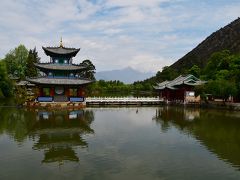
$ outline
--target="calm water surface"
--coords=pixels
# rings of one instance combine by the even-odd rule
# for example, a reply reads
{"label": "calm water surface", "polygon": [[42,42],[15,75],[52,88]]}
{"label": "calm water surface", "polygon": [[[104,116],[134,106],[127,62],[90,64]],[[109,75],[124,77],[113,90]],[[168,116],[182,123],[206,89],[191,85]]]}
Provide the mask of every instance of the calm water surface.
{"label": "calm water surface", "polygon": [[11,179],[84,179],[88,180],[95,179],[189,179],[240,179],[240,113],[220,110],[205,110],[168,107],[114,108],[87,108],[83,110],[73,111],[34,111],[9,107],[0,107],[0,179],[6,180]]}

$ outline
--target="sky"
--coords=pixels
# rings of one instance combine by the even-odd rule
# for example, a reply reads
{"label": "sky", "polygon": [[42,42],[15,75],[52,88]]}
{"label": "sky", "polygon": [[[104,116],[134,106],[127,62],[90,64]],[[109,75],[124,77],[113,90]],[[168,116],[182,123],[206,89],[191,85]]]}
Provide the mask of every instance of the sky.
{"label": "sky", "polygon": [[169,66],[195,47],[203,40],[212,33],[223,27],[240,16],[240,0],[30,0],[1,0],[0,5],[0,59],[4,58],[5,54],[16,47],[20,44],[24,44],[28,49],[36,47],[43,63],[49,61],[49,57],[44,54],[41,46],[59,46],[60,39],[62,36],[64,46],[69,47],[82,48],[74,59],[74,63],[79,63],[86,59],[90,59],[96,67],[96,71],[119,69],[127,67],[131,67],[142,72],[156,72],[160,70],[165,66]]}

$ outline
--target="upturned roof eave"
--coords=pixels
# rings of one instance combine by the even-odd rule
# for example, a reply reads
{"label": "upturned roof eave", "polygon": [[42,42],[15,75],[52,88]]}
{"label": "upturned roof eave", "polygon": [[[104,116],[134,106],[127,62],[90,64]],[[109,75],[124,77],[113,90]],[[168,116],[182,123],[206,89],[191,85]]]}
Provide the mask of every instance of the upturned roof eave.
{"label": "upturned roof eave", "polygon": [[30,82],[30,83],[44,85],[66,85],[73,86],[84,85],[89,84],[94,82],[94,80],[84,79],[71,79],[61,78],[63,79],[57,78],[27,78],[26,80]]}
{"label": "upturned roof eave", "polygon": [[43,51],[44,49],[45,54],[49,56],[52,55],[63,55],[70,56],[68,55],[76,56],[76,55],[80,50],[80,48],[74,48],[58,47],[46,47],[42,46]]}
{"label": "upturned roof eave", "polygon": [[[176,87],[183,85],[195,86],[205,84],[206,82],[207,81],[202,81],[194,76],[194,75],[189,74],[185,76],[181,75],[174,79],[175,80],[169,81],[165,81],[158,84],[157,85],[156,87],[153,87],[157,90],[162,90],[166,88],[174,90],[175,89],[179,89]],[[196,83],[190,83],[190,81],[194,81]]]}
{"label": "upturned roof eave", "polygon": [[45,70],[50,70],[65,71],[75,71],[87,69],[87,67],[86,66],[78,65],[55,65],[51,63],[34,63],[34,64],[38,69]]}

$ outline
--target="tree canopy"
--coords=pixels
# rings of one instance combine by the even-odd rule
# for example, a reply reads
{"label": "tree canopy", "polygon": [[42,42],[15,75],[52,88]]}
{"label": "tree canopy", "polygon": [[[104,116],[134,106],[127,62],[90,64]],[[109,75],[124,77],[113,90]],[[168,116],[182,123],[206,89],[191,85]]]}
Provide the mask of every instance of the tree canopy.
{"label": "tree canopy", "polygon": [[208,63],[204,69],[201,77],[206,80],[208,81],[205,92],[210,93],[216,97],[219,97],[225,100],[231,95],[232,96],[239,96],[240,94],[240,87],[239,83],[240,73],[240,55],[231,53],[227,50],[224,50],[219,52],[213,53],[211,57],[209,58]]}
{"label": "tree canopy", "polygon": [[201,69],[196,65],[194,65],[188,70],[188,74],[191,74],[198,78],[199,78],[201,71]]}
{"label": "tree canopy", "polygon": [[38,71],[34,65],[34,63],[38,63],[40,59],[36,50],[36,48],[32,49],[33,50],[28,51],[24,45],[20,45],[13,50],[11,50],[6,54],[4,59],[0,61],[0,88],[4,96],[7,97],[12,95],[13,87],[13,83],[9,78],[9,77],[13,77],[20,78],[21,80],[28,76],[29,77],[33,77],[37,76],[38,72]]}
{"label": "tree canopy", "polygon": [[9,75],[20,77],[22,79],[26,78],[25,77],[25,75],[27,60],[29,52],[28,51],[24,45],[20,45],[13,50],[12,50],[8,53],[6,55],[4,59],[4,60],[6,63],[7,71]]}
{"label": "tree canopy", "polygon": [[94,76],[96,68],[95,70],[95,67],[91,61],[87,59],[88,60],[81,61],[83,62],[79,64],[82,65],[86,67],[86,69],[81,72],[80,75],[82,77],[87,78],[93,80],[95,80],[95,76]]}
{"label": "tree canopy", "polygon": [[6,65],[4,61],[2,60],[0,60],[0,90],[1,90],[3,95],[6,97],[7,97],[11,96],[13,92],[12,93],[12,89],[13,85],[8,76]]}
{"label": "tree canopy", "polygon": [[38,70],[34,64],[34,63],[38,63],[40,62],[40,58],[38,56],[38,51],[37,53],[36,48],[32,49],[30,49],[28,55],[26,65],[25,75],[28,77],[36,77],[38,74]]}

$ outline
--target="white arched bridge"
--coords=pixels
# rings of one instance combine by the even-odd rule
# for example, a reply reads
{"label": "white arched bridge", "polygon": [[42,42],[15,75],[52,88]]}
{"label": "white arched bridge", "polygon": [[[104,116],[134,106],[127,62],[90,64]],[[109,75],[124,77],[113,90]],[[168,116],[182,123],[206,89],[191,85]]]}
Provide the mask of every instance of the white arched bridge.
{"label": "white arched bridge", "polygon": [[87,97],[86,100],[85,99],[87,105],[125,105],[155,105],[160,104],[164,102],[164,100],[158,97]]}

